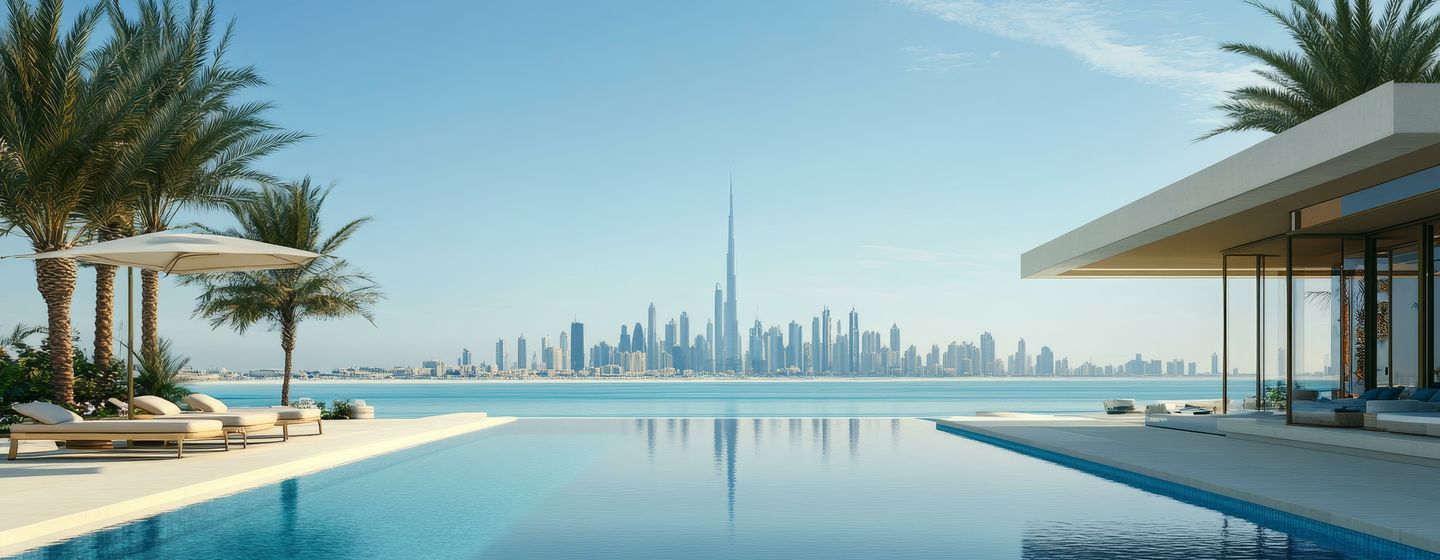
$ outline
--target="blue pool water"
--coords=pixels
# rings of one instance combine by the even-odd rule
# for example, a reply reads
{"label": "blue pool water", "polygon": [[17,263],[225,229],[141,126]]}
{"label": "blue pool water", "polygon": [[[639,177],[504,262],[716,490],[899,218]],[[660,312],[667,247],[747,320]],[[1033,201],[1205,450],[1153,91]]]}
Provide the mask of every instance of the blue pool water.
{"label": "blue pool water", "polygon": [[1020,558],[1043,559],[1158,558],[1261,558],[1312,559],[1377,558],[1376,552],[1319,536],[1288,533],[1285,526],[1228,514],[941,431],[927,421],[909,419],[749,418],[536,419],[532,418],[199,504],[27,553],[20,558],[392,558],[613,559],[648,558],[721,559]]}
{"label": "blue pool water", "polygon": [[[363,399],[375,406],[380,417],[411,417],[456,412],[484,411],[493,415],[535,417],[864,417],[877,416],[926,417],[975,413],[980,410],[1048,412],[1099,412],[1104,399],[1133,398],[1143,401],[1217,399],[1221,388],[1219,378],[1062,379],[956,379],[932,381],[756,381],[722,382],[702,381],[514,383],[498,382],[437,382],[425,381],[334,383],[296,382],[291,395],[328,402],[335,399]],[[218,397],[233,406],[266,406],[278,403],[279,384],[266,382],[218,382],[193,384],[192,389]]]}

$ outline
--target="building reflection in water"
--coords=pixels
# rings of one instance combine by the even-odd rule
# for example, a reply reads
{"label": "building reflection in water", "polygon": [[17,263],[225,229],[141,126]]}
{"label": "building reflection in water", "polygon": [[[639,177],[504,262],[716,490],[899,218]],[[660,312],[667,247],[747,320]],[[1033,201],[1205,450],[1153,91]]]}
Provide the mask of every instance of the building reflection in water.
{"label": "building reflection in water", "polygon": [[[714,458],[716,470],[723,473],[726,489],[726,497],[727,517],[731,529],[733,530],[735,515],[736,489],[736,450],[738,431],[738,420],[733,418],[714,419]],[[759,428],[757,424],[757,438]]]}
{"label": "building reflection in water", "polygon": [[[804,450],[806,423],[805,419],[753,419],[717,418],[712,420],[712,460],[714,472],[725,482],[727,516],[733,528],[738,482],[738,449],[741,425],[748,420],[753,443],[753,452],[747,452],[747,456],[763,460],[760,456],[772,453],[790,453],[798,451],[811,456],[818,450],[822,458],[822,464],[828,464],[832,433],[842,422],[846,422],[849,458],[853,461],[858,460],[861,436],[866,421],[859,419],[846,420],[814,418],[809,421],[811,435],[809,448]],[[688,420],[681,420],[682,446],[688,437]],[[891,423],[891,431],[899,431],[899,420]],[[878,421],[872,421],[876,429],[881,426]],[[783,431],[785,440],[778,439]]]}
{"label": "building reflection in water", "polygon": [[857,458],[860,426],[860,420],[851,418],[848,422],[848,433],[849,455],[852,462]]}

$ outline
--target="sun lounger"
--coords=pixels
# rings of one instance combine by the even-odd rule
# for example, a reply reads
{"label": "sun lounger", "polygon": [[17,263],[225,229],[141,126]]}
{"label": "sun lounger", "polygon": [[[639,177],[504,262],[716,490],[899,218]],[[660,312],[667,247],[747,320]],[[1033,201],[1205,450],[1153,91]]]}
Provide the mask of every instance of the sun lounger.
{"label": "sun lounger", "polygon": [[276,426],[282,427],[283,440],[288,440],[290,425],[314,423],[318,429],[316,435],[323,434],[321,410],[317,408],[302,408],[283,406],[279,406],[267,408],[232,408],[221,401],[205,394],[193,393],[184,397],[184,401],[193,409],[209,413],[252,412],[268,412],[277,414]]}
{"label": "sun lounger", "polygon": [[50,403],[33,402],[15,405],[13,409],[18,413],[37,422],[10,425],[8,460],[17,459],[20,441],[127,441],[176,441],[177,458],[182,458],[185,441],[222,439],[228,452],[228,437],[220,421],[209,419],[137,420],[86,420],[65,408]]}
{"label": "sun lounger", "polygon": [[248,447],[248,435],[254,433],[274,428],[278,421],[278,415],[272,412],[263,411],[230,412],[224,413],[190,412],[183,411],[175,404],[165,399],[155,396],[148,395],[133,398],[137,416],[144,412],[145,418],[164,419],[208,419],[217,420],[222,423],[227,434],[239,434],[242,438],[242,448]]}

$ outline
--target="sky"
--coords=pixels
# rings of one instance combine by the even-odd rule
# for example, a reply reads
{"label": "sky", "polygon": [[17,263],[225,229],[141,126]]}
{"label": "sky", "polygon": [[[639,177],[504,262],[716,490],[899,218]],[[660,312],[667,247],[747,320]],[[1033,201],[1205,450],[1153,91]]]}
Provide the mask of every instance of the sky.
{"label": "sky", "polygon": [[[617,340],[620,325],[642,322],[652,301],[662,322],[687,310],[695,333],[711,318],[714,285],[725,280],[726,188],[733,177],[740,325],[809,323],[827,305],[838,318],[854,307],[865,331],[900,326],[905,344],[927,348],[995,333],[999,353],[1012,352],[1018,337],[1079,361],[1120,362],[1134,355],[1194,360],[1204,372],[1220,343],[1220,284],[1214,280],[1020,280],[1019,254],[1264,139],[1258,132],[1193,141],[1221,121],[1213,106],[1228,89],[1256,81],[1248,61],[1217,52],[1221,40],[1289,47],[1289,39],[1255,9],[1240,2],[1205,0],[973,0],[426,2],[221,2],[221,13],[238,25],[229,60],[254,65],[271,84],[250,94],[276,103],[271,120],[314,137],[264,160],[259,167],[279,176],[337,183],[325,215],[332,227],[361,216],[375,217],[339,254],[378,279],[386,294],[371,323],[358,319],[300,324],[297,368],[417,365],[428,358],[453,362],[463,347],[492,362],[495,339],[525,335],[533,352],[576,320],[586,323],[587,343]],[[241,335],[192,317],[196,290],[162,281],[160,331],[199,367],[244,370],[280,366],[279,333],[260,328]],[[46,321],[29,262],[0,259],[0,327]],[[72,313],[85,349],[93,326],[93,272],[82,271]],[[0,237],[0,255],[29,253],[25,239]],[[198,213],[186,219],[223,227],[232,223],[223,213]]]}

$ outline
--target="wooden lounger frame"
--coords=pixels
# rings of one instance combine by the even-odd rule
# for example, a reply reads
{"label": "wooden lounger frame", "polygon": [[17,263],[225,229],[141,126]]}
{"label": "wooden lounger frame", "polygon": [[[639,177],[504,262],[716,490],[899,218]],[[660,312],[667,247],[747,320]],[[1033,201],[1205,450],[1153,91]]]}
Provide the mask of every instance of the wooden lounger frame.
{"label": "wooden lounger frame", "polygon": [[229,437],[225,430],[209,430],[209,431],[186,433],[88,432],[39,433],[27,432],[17,433],[13,431],[8,435],[9,441],[8,460],[17,460],[20,441],[126,441],[128,445],[135,441],[176,441],[177,458],[183,458],[184,445],[185,441],[223,439],[225,451],[229,451]]}
{"label": "wooden lounger frame", "polygon": [[289,431],[289,426],[309,423],[313,422],[317,428],[317,433],[312,435],[323,435],[323,429],[322,418],[318,418],[312,419],[296,419],[292,420],[280,419],[274,425],[282,428],[282,441],[288,441],[290,436]]}
{"label": "wooden lounger frame", "polygon": [[[227,445],[231,436],[238,433],[242,439],[242,449],[248,449],[248,434],[251,432],[259,432],[271,429],[279,425],[278,420],[276,423],[251,426],[239,426],[233,427],[227,426],[223,428]],[[175,415],[154,415],[143,412],[137,408],[135,415],[135,419],[158,420],[177,420],[196,419],[195,417],[187,418],[185,414]],[[226,414],[224,413],[213,413],[216,414]]]}

